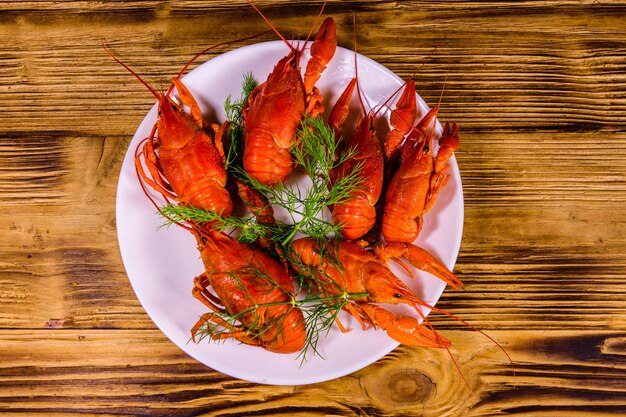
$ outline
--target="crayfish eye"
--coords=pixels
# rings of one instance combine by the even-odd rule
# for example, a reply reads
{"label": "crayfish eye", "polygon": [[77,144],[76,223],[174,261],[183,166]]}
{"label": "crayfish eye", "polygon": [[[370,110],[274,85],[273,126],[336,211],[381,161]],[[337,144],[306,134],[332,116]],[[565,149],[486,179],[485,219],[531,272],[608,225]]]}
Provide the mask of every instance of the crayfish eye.
{"label": "crayfish eye", "polygon": [[392,295],[394,296],[392,297],[397,298],[402,298],[402,294],[398,293],[396,293]]}

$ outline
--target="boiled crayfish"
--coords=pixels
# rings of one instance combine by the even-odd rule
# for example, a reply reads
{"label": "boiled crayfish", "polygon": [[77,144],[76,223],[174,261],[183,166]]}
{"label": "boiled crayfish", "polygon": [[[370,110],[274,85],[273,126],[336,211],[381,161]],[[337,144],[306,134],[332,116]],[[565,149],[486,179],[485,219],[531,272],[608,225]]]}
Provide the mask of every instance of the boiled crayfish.
{"label": "boiled crayfish", "polygon": [[298,129],[305,114],[314,117],[323,111],[322,98],[315,87],[315,83],[335,53],[336,45],[336,32],[333,19],[329,17],[322,24],[310,48],[311,55],[303,78],[300,71],[300,61],[306,40],[302,49],[295,48],[277,32],[290,49],[289,54],[280,60],[264,82],[253,91],[244,109],[245,145],[243,157],[243,167],[251,177],[266,185],[273,185],[285,180],[293,170],[290,149],[294,146]]}
{"label": "boiled crayfish", "polygon": [[[456,124],[446,123],[443,133],[439,141],[439,150],[435,157],[433,151],[433,139],[434,125],[438,106],[429,111],[408,136],[400,151],[399,166],[387,186],[382,223],[382,233],[386,242],[412,242],[416,240],[423,224],[423,217],[433,206],[439,193],[449,180],[447,172],[447,162],[459,145],[459,136]],[[391,156],[396,151],[390,151]]]}
{"label": "boiled crayfish", "polygon": [[[213,340],[231,338],[247,344],[260,346],[267,350],[280,353],[292,353],[302,349],[306,339],[303,314],[291,301],[295,295],[293,283],[288,271],[277,261],[263,252],[255,250],[220,232],[212,230],[196,234],[201,256],[206,272],[195,279],[194,284],[193,295],[213,311],[204,314],[192,330],[192,339],[196,340],[198,332],[204,327]],[[224,313],[239,320],[238,325],[224,319]],[[218,327],[223,328],[221,332],[214,330]],[[211,288],[217,296],[213,295]]]}
{"label": "boiled crayfish", "polygon": [[[362,179],[360,188],[352,194],[351,198],[333,206],[332,211],[333,220],[337,223],[342,225],[342,236],[347,239],[352,240],[360,238],[373,228],[377,218],[376,207],[383,188],[385,162],[381,145],[376,133],[375,124],[376,111],[371,110],[362,116],[353,135],[348,139],[342,138],[345,147],[355,151],[356,155],[339,166],[333,173],[333,177],[336,181],[351,173],[359,166],[359,175]],[[385,150],[391,144],[402,140],[411,128],[416,112],[416,100],[414,84],[412,80],[405,84],[403,92],[390,116],[390,122],[392,129],[385,140]],[[348,114],[348,106],[357,81],[356,77],[348,85],[336,103],[329,117],[329,123],[338,137],[340,133],[340,127],[344,122]],[[362,112],[364,112],[363,104],[361,102]]]}
{"label": "boiled crayfish", "polygon": [[[158,118],[149,137],[140,143],[135,154],[135,165],[139,178],[145,183],[161,194],[166,200],[171,199],[179,203],[218,213],[224,216],[230,215],[232,208],[232,201],[226,188],[227,174],[224,164],[225,158],[222,142],[222,136],[229,123],[206,125],[199,105],[189,90],[178,77],[172,79],[172,85],[166,93],[159,93],[130,68],[105,48],[110,56],[140,81],[158,99]],[[181,102],[190,108],[191,114],[184,111],[183,107],[175,102],[169,94],[175,86]],[[148,173],[144,170],[143,163],[147,167]]]}

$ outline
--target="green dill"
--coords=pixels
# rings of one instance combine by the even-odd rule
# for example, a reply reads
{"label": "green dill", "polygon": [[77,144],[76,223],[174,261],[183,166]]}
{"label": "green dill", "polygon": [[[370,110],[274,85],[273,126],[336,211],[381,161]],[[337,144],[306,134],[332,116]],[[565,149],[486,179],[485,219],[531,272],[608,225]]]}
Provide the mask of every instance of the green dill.
{"label": "green dill", "polygon": [[244,108],[248,101],[250,95],[258,85],[257,81],[252,75],[252,73],[245,73],[242,83],[242,93],[239,99],[234,101],[229,94],[224,104],[226,118],[230,123],[230,145],[227,152],[225,164],[227,171],[235,161],[238,155],[240,155],[243,147],[243,135],[244,129],[243,114]]}
{"label": "green dill", "polygon": [[[367,296],[367,294],[351,294],[324,272],[325,266],[331,266],[342,274],[343,267],[337,256],[338,240],[342,226],[323,219],[324,211],[350,198],[361,185],[361,162],[353,170],[340,178],[332,178],[333,171],[357,153],[354,149],[339,150],[339,143],[332,129],[320,118],[305,117],[297,134],[297,144],[291,151],[293,160],[310,178],[311,185],[305,189],[282,183],[272,187],[263,184],[248,175],[243,168],[240,157],[243,149],[244,133],[243,113],[249,97],[258,84],[251,74],[246,74],[242,84],[242,93],[239,99],[227,98],[224,105],[225,113],[230,125],[230,140],[225,163],[229,173],[265,197],[270,206],[283,208],[289,215],[289,222],[261,222],[253,215],[223,217],[219,214],[188,206],[172,204],[161,207],[159,213],[166,219],[164,226],[176,223],[206,224],[223,232],[234,231],[239,242],[249,244],[261,239],[270,239],[275,246],[276,254],[287,261],[295,271],[296,289],[295,294],[287,293],[271,276],[254,264],[230,274],[250,301],[250,307],[238,312],[213,313],[227,325],[225,326],[207,321],[197,330],[198,342],[206,337],[220,340],[231,336],[232,328],[245,323],[246,331],[251,337],[282,337],[281,326],[286,314],[268,319],[263,312],[268,306],[287,305],[289,310],[296,308],[302,310],[306,336],[306,344],[298,356],[304,364],[308,350],[318,355],[317,344],[321,335],[329,331],[341,310],[349,303]],[[322,267],[318,268],[302,263],[293,251],[292,241],[298,233],[318,241],[318,253],[322,259]],[[258,303],[248,289],[249,285],[269,291],[279,288],[289,297],[287,301]]]}
{"label": "green dill", "polygon": [[190,222],[196,224],[211,223],[211,227],[215,228],[223,232],[228,232],[235,228],[239,233],[236,239],[246,244],[254,243],[257,239],[271,236],[282,233],[280,224],[272,225],[259,223],[254,216],[250,214],[242,217],[233,216],[227,217],[223,217],[219,214],[213,212],[190,206],[186,206],[173,204],[169,204],[161,207],[159,213],[166,219],[160,227],[167,227],[176,223]]}
{"label": "green dill", "polygon": [[233,172],[240,179],[262,194],[266,196],[270,204],[276,206],[284,208],[289,214],[293,228],[279,243],[284,246],[299,232],[304,235],[318,239],[323,239],[340,233],[342,226],[325,220],[321,216],[323,211],[350,198],[360,185],[362,179],[360,173],[362,166],[360,162],[351,172],[334,182],[331,178],[331,172],[347,160],[355,156],[356,152],[353,148],[337,153],[338,144],[333,130],[319,117],[315,118],[305,117],[302,122],[302,128],[298,131],[299,144],[292,149],[292,155],[295,162],[304,169],[311,181],[311,186],[304,191],[296,186],[289,186],[283,183],[279,183],[273,187],[263,184],[249,175],[240,167],[235,168]]}

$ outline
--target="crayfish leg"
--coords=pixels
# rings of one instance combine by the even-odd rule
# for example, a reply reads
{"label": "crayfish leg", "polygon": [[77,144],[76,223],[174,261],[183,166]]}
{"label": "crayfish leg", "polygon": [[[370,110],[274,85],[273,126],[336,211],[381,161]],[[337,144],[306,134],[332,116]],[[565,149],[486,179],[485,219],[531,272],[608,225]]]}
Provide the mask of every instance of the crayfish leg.
{"label": "crayfish leg", "polygon": [[177,200],[177,196],[172,191],[170,186],[163,177],[159,165],[159,160],[154,150],[154,146],[149,138],[143,148],[144,162],[152,179],[146,174],[141,164],[141,160],[138,156],[135,160],[135,164],[137,172],[143,181],[166,198]]}
{"label": "crayfish leg", "polygon": [[194,279],[194,287],[192,290],[192,296],[202,302],[206,306],[218,313],[223,313],[226,311],[218,306],[221,304],[221,300],[207,290],[210,285],[206,273],[203,273]]}
{"label": "crayfish leg", "polygon": [[[203,336],[196,341],[196,336],[203,326],[208,326],[213,325],[215,326],[207,331],[207,335],[213,340],[235,339],[242,343],[250,345],[259,346],[260,344],[258,340],[249,336],[243,329],[228,322],[215,313],[209,312],[202,315],[201,317],[191,330],[192,340],[196,343],[206,336]],[[225,330],[217,330],[217,327],[221,327]]]}
{"label": "crayfish leg", "polygon": [[357,321],[360,325],[364,331],[367,327],[365,320],[367,319],[369,324],[373,324],[368,318],[367,316],[357,304],[348,303],[344,306],[344,310],[345,310],[351,314]]}
{"label": "crayfish leg", "polygon": [[353,329],[349,328],[346,328],[339,319],[338,317],[334,317],[336,318],[334,320],[338,327],[342,333],[347,333],[351,331]]}
{"label": "crayfish leg", "polygon": [[445,186],[448,182],[450,178],[446,172],[447,170],[445,166],[444,169],[434,174],[430,182],[430,188],[428,196],[424,208],[423,213],[427,213],[434,205],[440,192]]}
{"label": "crayfish leg", "polygon": [[[191,331],[191,336],[194,343],[198,342],[208,334],[213,340],[217,336],[224,334],[229,334],[238,330],[237,326],[232,325],[224,320],[218,315],[212,312],[204,313],[192,328]],[[220,326],[229,331],[227,332],[218,334],[213,332],[214,329],[211,329],[206,332],[206,335],[202,335],[200,339],[196,341],[196,336],[203,326],[209,326],[212,324],[216,327]]]}

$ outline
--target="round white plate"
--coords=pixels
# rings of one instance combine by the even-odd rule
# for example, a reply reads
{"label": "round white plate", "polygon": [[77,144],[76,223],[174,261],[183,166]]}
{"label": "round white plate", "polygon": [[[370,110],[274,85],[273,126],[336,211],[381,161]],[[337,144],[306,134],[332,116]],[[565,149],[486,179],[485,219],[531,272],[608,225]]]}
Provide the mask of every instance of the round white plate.
{"label": "round white plate", "polygon": [[[123,262],[134,291],[147,313],[164,334],[185,352],[208,367],[237,378],[259,383],[285,385],[307,384],[329,380],[354,372],[376,361],[399,345],[382,331],[371,329],[363,332],[353,319],[342,314],[342,322],[352,328],[351,332],[343,334],[334,326],[326,336],[322,335],[317,348],[324,358],[307,352],[307,361],[302,365],[296,354],[278,354],[230,340],[217,343],[204,340],[198,345],[190,341],[190,329],[207,309],[191,296],[193,278],[204,271],[194,237],[188,232],[177,227],[157,229],[163,221],[141,190],[134,168],[134,152],[138,143],[149,135],[156,120],[157,108],[155,104],[135,133],[123,163],[118,185],[116,210],[118,239]],[[222,54],[199,66],[184,77],[183,81],[195,96],[208,120],[221,122],[225,119],[223,105],[228,96],[240,97],[243,74],[251,71],[257,80],[263,81],[279,59],[288,53],[288,47],[281,40],[251,45]],[[453,156],[450,171],[451,179],[440,195],[435,206],[425,217],[424,226],[417,243],[439,258],[451,269],[454,265],[460,246],[463,222],[463,201],[460,174]],[[359,82],[368,106],[383,103],[404,81],[381,65],[364,56],[358,55]],[[317,84],[325,97],[327,111],[354,75],[354,52],[343,48],[337,48],[336,54]],[[434,305],[445,288],[444,283],[420,271],[414,281],[403,274],[401,269],[391,266],[423,300]],[[421,115],[429,109],[422,99],[418,97]],[[393,310],[417,314],[409,309],[401,308]],[[303,57],[302,68],[308,59],[307,51]]]}

